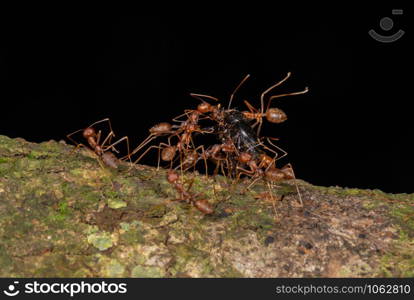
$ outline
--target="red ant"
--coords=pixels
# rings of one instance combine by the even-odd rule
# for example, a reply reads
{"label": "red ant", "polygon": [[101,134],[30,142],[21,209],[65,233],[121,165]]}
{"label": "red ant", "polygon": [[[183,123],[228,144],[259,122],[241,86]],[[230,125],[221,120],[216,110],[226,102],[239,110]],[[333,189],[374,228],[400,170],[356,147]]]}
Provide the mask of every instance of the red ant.
{"label": "red ant", "polygon": [[[109,118],[104,119],[96,122],[83,129],[78,130],[71,133],[65,136],[75,144],[76,144],[76,148],[80,147],[85,145],[81,143],[77,143],[71,136],[77,133],[82,131],[82,135],[87,141],[90,147],[93,151],[102,161],[106,166],[113,168],[118,168],[118,158],[108,149],[118,153],[119,152],[114,146],[125,140],[127,144],[127,150],[129,153],[129,141],[127,136],[126,136],[111,144],[110,144],[113,137],[115,137]],[[97,133],[93,126],[104,122],[108,122],[108,124],[110,131],[104,140],[100,144],[101,135],[102,133],[100,129]],[[104,146],[108,143],[111,145]]]}
{"label": "red ant", "polygon": [[193,183],[192,180],[187,189],[185,189],[183,184],[178,181],[180,177],[178,173],[173,170],[169,170],[167,174],[167,181],[174,186],[180,195],[179,201],[185,201],[191,204],[204,214],[212,214],[214,211],[213,207],[209,203],[207,199],[195,199],[201,194],[193,194],[189,192]]}
{"label": "red ant", "polygon": [[309,92],[307,87],[302,91],[283,94],[271,96],[269,100],[265,111],[264,108],[264,99],[265,95],[275,88],[283,83],[291,76],[291,72],[288,72],[286,76],[280,81],[270,87],[262,93],[260,98],[261,102],[261,106],[260,111],[255,108],[246,100],[244,102],[249,110],[242,112],[246,118],[251,119],[255,119],[256,121],[252,126],[254,129],[258,124],[257,135],[259,136],[261,129],[264,116],[270,123],[281,123],[287,120],[287,116],[281,109],[277,108],[270,108],[271,101],[276,98],[303,94]]}
{"label": "red ant", "polygon": [[[200,108],[201,111],[195,110],[186,110],[185,113],[174,118],[173,121],[180,124],[171,125],[170,123],[161,123],[156,125],[150,129],[150,135],[137,147],[134,150],[130,155],[133,155],[143,148],[156,137],[169,135],[168,138],[167,143],[160,143],[157,145],[153,145],[147,148],[133,163],[137,163],[152,149],[159,149],[157,170],[158,168],[159,170],[160,160],[170,162],[170,167],[171,169],[177,150],[180,154],[180,159],[186,165],[191,165],[194,161],[194,165],[198,161],[197,154],[197,150],[201,149],[204,153],[204,146],[195,147],[192,137],[192,134],[196,132],[201,133],[212,133],[212,131],[202,130],[198,124],[199,121],[202,108]],[[177,144],[171,144],[171,139],[174,137],[178,139]],[[187,116],[187,120],[178,120],[183,116]],[[190,148],[196,148],[191,151],[189,151]],[[207,164],[205,160],[206,171],[207,169]],[[180,164],[181,167],[183,163]]]}
{"label": "red ant", "polygon": [[[260,144],[266,149],[274,153],[276,155],[273,158],[263,152],[259,154],[256,158],[251,154],[246,152],[242,152],[238,157],[239,162],[248,166],[250,170],[247,170],[242,167],[238,166],[237,168],[239,172],[237,176],[239,177],[243,174],[250,176],[253,180],[246,189],[248,189],[256,183],[259,179],[264,178],[269,182],[274,183],[279,182],[285,180],[296,179],[293,169],[292,165],[289,163],[284,166],[280,169],[276,167],[276,161],[282,158],[287,155],[287,152],[273,144],[270,140],[278,140],[275,138],[267,138],[268,143],[280,150],[283,151],[283,155],[279,157],[277,152],[271,149],[265,145],[261,142]],[[295,181],[295,186],[298,194],[300,205],[303,206],[302,197],[297,184]]]}

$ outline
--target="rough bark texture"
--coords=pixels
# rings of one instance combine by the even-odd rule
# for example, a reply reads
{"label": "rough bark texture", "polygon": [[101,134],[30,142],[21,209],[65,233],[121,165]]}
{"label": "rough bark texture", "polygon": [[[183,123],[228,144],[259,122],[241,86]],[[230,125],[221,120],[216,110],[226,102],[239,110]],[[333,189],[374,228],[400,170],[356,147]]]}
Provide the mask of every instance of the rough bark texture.
{"label": "rough bark texture", "polygon": [[273,187],[274,200],[265,197],[268,187],[258,184],[250,191],[242,193],[246,184],[232,184],[222,177],[210,178],[194,174],[186,174],[186,178],[194,178],[192,191],[204,194],[215,207],[214,215],[204,215],[188,204],[173,200],[178,196],[171,185],[167,183],[164,170],[158,171],[151,167],[139,166],[130,169],[126,164],[115,170],[102,167],[95,155],[86,149],[74,151],[72,146],[52,141],[36,144],[0,135],[0,276],[31,277],[321,277],[414,276],[414,194],[387,194],[377,190],[364,190],[333,187],[319,187],[297,180],[305,203],[303,208],[297,206],[297,195],[292,181]]}

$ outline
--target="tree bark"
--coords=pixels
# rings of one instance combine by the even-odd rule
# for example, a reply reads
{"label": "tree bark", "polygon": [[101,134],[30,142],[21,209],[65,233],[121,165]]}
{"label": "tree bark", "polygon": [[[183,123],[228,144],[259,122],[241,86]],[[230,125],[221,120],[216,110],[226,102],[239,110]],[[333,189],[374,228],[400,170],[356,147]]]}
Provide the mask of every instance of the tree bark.
{"label": "tree bark", "polygon": [[294,181],[289,181],[269,188],[265,183],[258,183],[250,191],[245,191],[246,182],[235,184],[221,176],[212,177],[191,173],[183,175],[187,182],[193,182],[190,192],[209,200],[215,211],[210,215],[205,215],[188,203],[175,201],[179,196],[166,179],[166,171],[146,166],[130,166],[123,162],[118,169],[105,168],[92,151],[77,149],[62,142],[51,141],[38,144],[0,135],[0,276],[5,277],[414,277],[414,194],[387,194],[377,190],[365,190],[334,187],[318,187],[297,179],[304,205],[300,207]]}

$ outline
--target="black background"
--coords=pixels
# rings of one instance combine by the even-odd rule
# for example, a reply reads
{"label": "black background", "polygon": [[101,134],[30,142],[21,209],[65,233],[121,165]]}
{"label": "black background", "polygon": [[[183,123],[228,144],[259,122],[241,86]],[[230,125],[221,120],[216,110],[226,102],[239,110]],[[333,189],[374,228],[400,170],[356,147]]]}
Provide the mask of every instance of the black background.
{"label": "black background", "polygon": [[[391,9],[400,7],[389,7],[384,9],[333,11],[273,11],[267,10],[241,15],[235,13],[225,15],[192,13],[166,16],[140,16],[54,15],[10,18],[2,23],[0,51],[0,92],[1,106],[0,133],[12,137],[22,137],[30,141],[60,140],[73,131],[108,116],[118,136],[129,135],[133,147],[146,137],[149,128],[156,123],[169,120],[187,108],[194,108],[198,102],[189,96],[190,92],[203,93],[216,96],[226,104],[231,91],[248,72],[252,76],[237,95],[233,106],[245,110],[242,100],[248,99],[253,105],[258,106],[259,94],[290,71],[294,74],[279,92],[302,90],[307,85],[310,90],[309,94],[281,99],[273,104],[288,114],[288,121],[282,124],[265,123],[263,135],[281,138],[279,145],[289,152],[289,158],[298,177],[314,184],[381,189],[387,192],[414,192],[412,146],[412,97],[408,92],[409,68],[408,43],[411,38],[406,23],[407,15],[391,16]],[[394,34],[400,28],[407,32],[399,41],[388,44],[377,42],[368,35],[368,30],[373,29],[384,35]],[[394,28],[385,33],[379,26],[380,19],[387,16],[394,20]]]}

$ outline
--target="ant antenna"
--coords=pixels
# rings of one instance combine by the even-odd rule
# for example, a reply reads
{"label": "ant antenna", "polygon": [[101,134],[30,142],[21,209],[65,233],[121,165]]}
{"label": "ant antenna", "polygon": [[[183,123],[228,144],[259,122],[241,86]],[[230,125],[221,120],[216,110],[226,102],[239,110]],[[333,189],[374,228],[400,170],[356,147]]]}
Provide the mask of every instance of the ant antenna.
{"label": "ant antenna", "polygon": [[231,95],[230,98],[228,106],[228,109],[230,109],[232,102],[233,98],[235,94],[242,85],[250,76],[250,74],[247,74],[244,78],[235,89]]}
{"label": "ant antenna", "polygon": [[297,92],[294,92],[288,93],[277,95],[271,96],[268,102],[267,109],[268,110],[269,110],[270,104],[273,99],[287,96],[291,96],[303,94],[307,93],[309,91],[308,87],[305,87],[305,89],[301,91]]}

